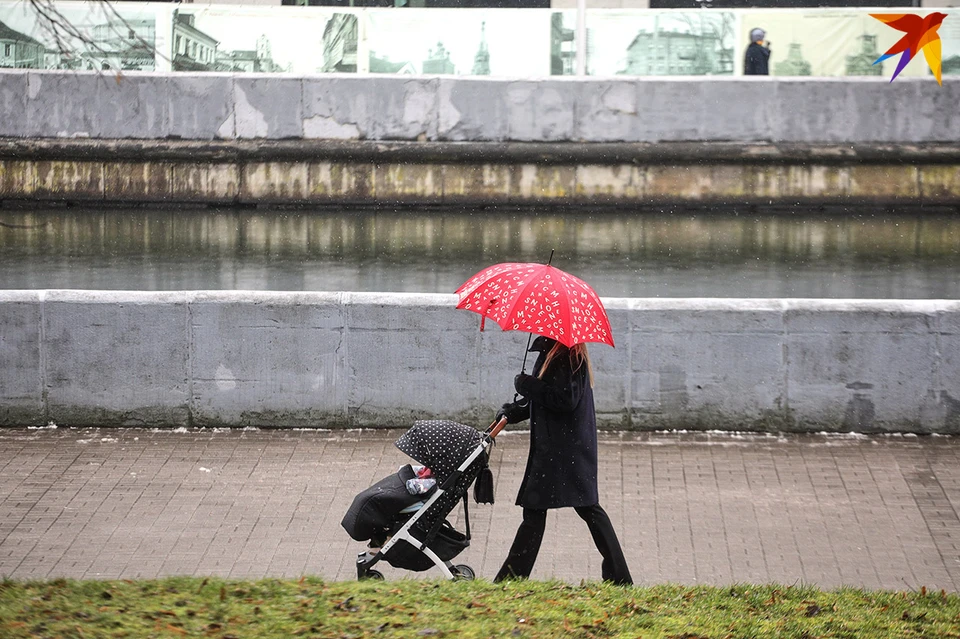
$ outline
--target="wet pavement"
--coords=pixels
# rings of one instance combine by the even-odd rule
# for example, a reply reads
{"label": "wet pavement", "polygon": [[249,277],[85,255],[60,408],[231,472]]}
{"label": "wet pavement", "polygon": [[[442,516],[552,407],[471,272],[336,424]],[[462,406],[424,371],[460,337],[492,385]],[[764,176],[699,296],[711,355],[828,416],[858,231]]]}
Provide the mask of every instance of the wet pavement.
{"label": "wet pavement", "polygon": [[[355,579],[354,559],[364,545],[349,538],[339,523],[355,495],[410,460],[392,445],[402,431],[59,429],[0,429],[0,576],[21,579],[64,577],[102,579],[192,575],[210,575],[239,578],[319,576],[338,580]],[[600,448],[600,501],[612,517],[636,583],[730,584],[737,582],[805,583],[827,588],[843,585],[902,590],[919,588],[957,590],[960,585],[960,439],[952,437],[825,435],[649,434],[603,433]],[[481,578],[492,578],[505,556],[522,511],[513,504],[525,464],[527,433],[510,431],[499,438],[491,459],[497,498],[495,505],[470,504],[472,545],[455,560],[472,566]],[[583,523],[570,508],[552,512],[534,578],[600,579],[600,558]],[[439,570],[413,574],[381,564],[387,578],[440,578]],[[449,519],[462,531],[462,510],[458,508]]]}

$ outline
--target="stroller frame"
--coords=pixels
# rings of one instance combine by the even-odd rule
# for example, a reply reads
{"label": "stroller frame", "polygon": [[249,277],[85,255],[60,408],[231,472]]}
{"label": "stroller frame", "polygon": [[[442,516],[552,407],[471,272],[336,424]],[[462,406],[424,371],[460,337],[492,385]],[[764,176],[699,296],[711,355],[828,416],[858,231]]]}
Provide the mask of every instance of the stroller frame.
{"label": "stroller frame", "polygon": [[[400,541],[405,541],[416,548],[434,563],[448,580],[471,579],[475,576],[471,568],[464,565],[454,565],[452,561],[445,561],[439,558],[434,551],[430,549],[424,540],[417,539],[410,530],[429,510],[446,491],[453,489],[460,478],[481,454],[486,454],[492,446],[496,437],[506,424],[506,418],[502,418],[499,422],[491,426],[483,435],[483,439],[442,485],[437,487],[432,496],[374,553],[369,550],[358,554],[356,563],[358,579],[382,578],[381,574],[373,568],[380,560],[384,559],[387,552]],[[469,522],[466,528],[469,535]]]}

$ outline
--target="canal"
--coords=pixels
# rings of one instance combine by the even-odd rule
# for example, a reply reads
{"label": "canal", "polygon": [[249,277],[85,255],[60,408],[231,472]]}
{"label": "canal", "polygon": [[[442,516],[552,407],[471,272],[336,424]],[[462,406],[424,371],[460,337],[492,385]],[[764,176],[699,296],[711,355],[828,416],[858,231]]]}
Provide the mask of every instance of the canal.
{"label": "canal", "polygon": [[606,211],[427,211],[171,208],[96,209],[51,208],[47,209],[0,209],[0,289],[51,289],[180,290],[212,289],[419,292],[451,293],[473,273],[490,264],[505,261],[544,261],[555,248],[554,265],[583,277],[604,297],[743,297],[960,299],[960,215],[928,212],[921,214],[844,210],[827,213]]}

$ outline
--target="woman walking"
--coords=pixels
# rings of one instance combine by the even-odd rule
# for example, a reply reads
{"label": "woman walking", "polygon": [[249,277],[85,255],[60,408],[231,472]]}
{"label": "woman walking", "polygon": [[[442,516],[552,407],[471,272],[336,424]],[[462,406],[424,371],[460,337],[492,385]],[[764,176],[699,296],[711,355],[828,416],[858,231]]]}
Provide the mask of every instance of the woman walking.
{"label": "woman walking", "polygon": [[745,51],[744,66],[744,75],[769,75],[769,58],[771,54],[769,41],[764,47],[764,41],[766,34],[764,30],[760,28],[753,28],[750,33],[750,43]]}
{"label": "woman walking", "polygon": [[618,538],[608,516],[599,503],[597,483],[597,434],[593,393],[593,376],[585,344],[576,344],[571,349],[545,336],[539,336],[529,350],[539,353],[532,375],[520,374],[515,379],[515,389],[524,399],[501,407],[496,422],[505,416],[510,424],[530,419],[530,446],[526,468],[516,503],[523,508],[523,519],[506,560],[495,578],[495,583],[510,578],[528,578],[535,564],[545,529],[547,509],[573,507],[586,524],[602,557],[602,579],[618,584],[633,584]]}

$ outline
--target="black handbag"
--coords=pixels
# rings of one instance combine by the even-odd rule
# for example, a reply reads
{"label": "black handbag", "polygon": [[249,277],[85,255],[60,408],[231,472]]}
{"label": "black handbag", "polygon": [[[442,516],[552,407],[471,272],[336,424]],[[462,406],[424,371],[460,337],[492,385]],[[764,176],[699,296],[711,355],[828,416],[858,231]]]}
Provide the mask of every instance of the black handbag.
{"label": "black handbag", "polygon": [[484,466],[479,472],[474,484],[474,498],[477,503],[494,504],[494,482],[492,473],[487,464],[489,457],[485,455],[484,460]]}

